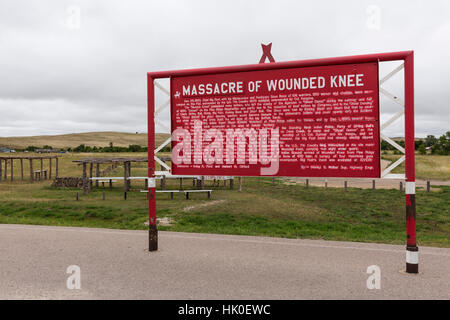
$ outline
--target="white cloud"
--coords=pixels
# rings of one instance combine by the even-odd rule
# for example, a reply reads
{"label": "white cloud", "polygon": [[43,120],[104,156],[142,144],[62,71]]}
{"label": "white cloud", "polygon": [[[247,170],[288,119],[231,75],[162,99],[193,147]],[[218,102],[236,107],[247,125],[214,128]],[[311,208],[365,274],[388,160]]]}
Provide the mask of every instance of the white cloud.
{"label": "white cloud", "polygon": [[[437,1],[308,1],[214,1],[210,0],[170,1],[28,1],[13,1],[3,0],[0,4],[0,136],[7,136],[106,130],[131,131],[146,131],[146,71],[256,63],[261,55],[260,43],[274,42],[272,52],[276,61],[415,49],[416,101],[416,134],[420,137],[430,133],[437,134],[450,130],[450,115],[447,101],[450,101],[450,61],[450,2],[445,0]],[[368,5],[377,5],[380,9],[380,30],[371,30],[366,27]],[[81,15],[79,29],[67,28],[68,11],[69,6],[79,6]],[[398,94],[402,94],[401,75],[386,85]],[[383,118],[395,112],[397,107],[382,99]],[[401,128],[397,125],[387,132],[393,135],[401,135]]]}

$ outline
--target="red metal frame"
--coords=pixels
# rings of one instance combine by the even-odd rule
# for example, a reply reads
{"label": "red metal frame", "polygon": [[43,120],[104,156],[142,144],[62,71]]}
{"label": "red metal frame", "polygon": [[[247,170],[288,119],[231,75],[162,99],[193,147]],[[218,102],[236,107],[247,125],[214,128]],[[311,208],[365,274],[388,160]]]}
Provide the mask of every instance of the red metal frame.
{"label": "red metal frame", "polygon": [[[407,245],[407,250],[413,252],[417,252],[416,233],[415,200],[415,190],[414,129],[414,51],[402,51],[396,52],[350,56],[316,59],[282,62],[278,62],[222,67],[150,72],[147,74],[148,84],[148,137],[149,177],[153,178],[155,169],[154,152],[154,141],[155,137],[154,118],[154,79],[163,78],[211,74],[219,74],[239,72],[304,67],[327,65],[347,64],[351,64],[371,62],[379,62],[404,60],[405,98],[405,173],[407,186],[406,203]],[[149,185],[149,203],[150,251],[157,250],[156,210],[155,187]],[[412,265],[407,262],[407,272],[417,273],[418,264]]]}

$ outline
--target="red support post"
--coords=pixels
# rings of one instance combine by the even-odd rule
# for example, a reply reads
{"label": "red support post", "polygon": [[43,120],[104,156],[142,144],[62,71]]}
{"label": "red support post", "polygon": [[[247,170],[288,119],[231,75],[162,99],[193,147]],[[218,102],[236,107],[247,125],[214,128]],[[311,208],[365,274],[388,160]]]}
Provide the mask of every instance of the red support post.
{"label": "red support post", "polygon": [[156,190],[154,181],[155,167],[154,153],[155,145],[155,123],[154,118],[155,106],[154,83],[154,78],[148,75],[148,141],[148,174],[149,180],[148,189],[149,211],[149,251],[156,251],[158,248],[158,234],[156,220],[156,203],[155,192]]}
{"label": "red support post", "polygon": [[406,273],[418,273],[418,249],[416,241],[416,219],[415,196],[415,156],[414,151],[415,147],[414,120],[414,53],[412,52],[405,57],[404,61],[405,99],[405,166],[406,188],[405,192],[406,208],[406,226],[407,236],[406,259]]}

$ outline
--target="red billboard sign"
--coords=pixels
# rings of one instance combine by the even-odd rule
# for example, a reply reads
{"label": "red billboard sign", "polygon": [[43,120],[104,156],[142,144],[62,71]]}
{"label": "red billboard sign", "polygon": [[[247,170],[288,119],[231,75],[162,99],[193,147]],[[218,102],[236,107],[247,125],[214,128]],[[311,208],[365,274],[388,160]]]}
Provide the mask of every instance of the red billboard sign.
{"label": "red billboard sign", "polygon": [[314,177],[380,177],[378,62],[277,69],[268,70],[171,77],[172,174],[184,175],[214,175],[257,176],[264,175]]}

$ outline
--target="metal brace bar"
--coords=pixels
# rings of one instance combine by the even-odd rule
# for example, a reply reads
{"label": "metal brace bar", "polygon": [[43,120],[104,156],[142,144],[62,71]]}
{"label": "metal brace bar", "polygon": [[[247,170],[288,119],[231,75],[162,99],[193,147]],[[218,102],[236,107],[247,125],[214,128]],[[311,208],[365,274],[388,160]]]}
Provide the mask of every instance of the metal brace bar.
{"label": "metal brace bar", "polygon": [[404,109],[402,110],[396,114],[391,118],[383,124],[381,125],[380,130],[383,130],[390,125],[404,114]]}
{"label": "metal brace bar", "polygon": [[156,111],[155,112],[155,116],[159,114],[162,111],[169,105],[170,101],[170,98],[169,100],[165,102],[165,103],[158,107]]}
{"label": "metal brace bar", "polygon": [[392,164],[382,172],[381,177],[383,177],[389,173],[395,168],[403,162],[405,161],[405,155],[402,156],[402,157],[397,160],[397,161]]}
{"label": "metal brace bar", "polygon": [[154,156],[155,161],[157,161],[160,165],[164,167],[169,171],[171,171],[171,168],[162,161],[156,156]]}
{"label": "metal brace bar", "polygon": [[157,87],[169,96],[170,96],[170,92],[156,81],[154,81],[155,86]]}
{"label": "metal brace bar", "polygon": [[379,84],[381,85],[392,77],[404,68],[404,63],[402,63],[389,73],[380,80]]}
{"label": "metal brace bar", "polygon": [[155,119],[155,124],[157,124],[163,128],[164,129],[168,131],[170,131],[168,127],[159,120]]}
{"label": "metal brace bar", "polygon": [[405,149],[394,141],[388,137],[382,134],[380,134],[380,137],[387,142],[393,146],[404,154],[405,153]]}
{"label": "metal brace bar", "polygon": [[155,155],[157,153],[168,144],[171,142],[171,137],[170,137],[165,141],[156,149],[155,149],[154,153],[155,151]]}
{"label": "metal brace bar", "polygon": [[392,174],[390,173],[383,176],[383,179],[398,179],[405,180],[406,178],[404,173],[402,174]]}
{"label": "metal brace bar", "polygon": [[392,100],[403,107],[405,106],[404,101],[400,98],[392,94],[383,88],[381,87],[379,87],[379,91]]}

